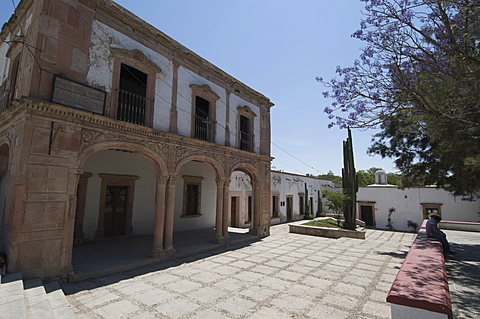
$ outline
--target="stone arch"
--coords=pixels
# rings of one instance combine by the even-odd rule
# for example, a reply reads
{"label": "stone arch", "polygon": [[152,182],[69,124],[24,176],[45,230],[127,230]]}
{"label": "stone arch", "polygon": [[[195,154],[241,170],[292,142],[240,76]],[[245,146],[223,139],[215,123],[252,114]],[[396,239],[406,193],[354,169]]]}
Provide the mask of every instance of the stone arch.
{"label": "stone arch", "polygon": [[261,200],[262,196],[261,190],[263,189],[262,185],[264,182],[260,177],[260,173],[258,169],[253,165],[248,163],[238,163],[231,167],[230,172],[230,176],[236,171],[240,171],[250,176],[252,185],[253,193],[253,212],[252,220],[250,228],[250,233],[257,235],[262,235],[269,232],[269,230],[263,228],[268,227],[263,220],[262,213],[265,209],[262,206],[266,204]]}
{"label": "stone arch", "polygon": [[173,175],[177,176],[182,166],[187,163],[193,161],[199,161],[208,164],[213,167],[217,175],[217,178],[222,180],[226,178],[224,169],[222,165],[222,164],[213,158],[205,155],[189,155],[179,160],[176,165],[175,170],[173,173]]}
{"label": "stone arch", "polygon": [[155,168],[157,175],[168,175],[168,168],[166,163],[164,159],[157,153],[146,147],[141,145],[128,142],[114,141],[110,141],[92,145],[87,148],[79,154],[78,159],[77,167],[80,169],[88,158],[91,155],[97,152],[107,150],[119,150],[132,152],[143,156],[150,160]]}
{"label": "stone arch", "polygon": [[231,167],[229,174],[230,177],[232,173],[236,171],[241,171],[245,173],[251,177],[252,181],[259,181],[260,179],[260,174],[257,168],[251,164],[247,163],[239,163]]}

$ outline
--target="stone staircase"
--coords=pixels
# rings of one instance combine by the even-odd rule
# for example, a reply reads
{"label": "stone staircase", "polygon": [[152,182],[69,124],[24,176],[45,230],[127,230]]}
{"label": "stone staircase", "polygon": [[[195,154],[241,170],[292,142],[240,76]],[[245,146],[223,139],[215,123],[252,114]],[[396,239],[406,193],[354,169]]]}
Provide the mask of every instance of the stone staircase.
{"label": "stone staircase", "polygon": [[22,280],[21,273],[12,273],[1,277],[0,292],[0,319],[69,319],[76,317],[70,307],[62,290],[57,282],[44,283],[39,279]]}

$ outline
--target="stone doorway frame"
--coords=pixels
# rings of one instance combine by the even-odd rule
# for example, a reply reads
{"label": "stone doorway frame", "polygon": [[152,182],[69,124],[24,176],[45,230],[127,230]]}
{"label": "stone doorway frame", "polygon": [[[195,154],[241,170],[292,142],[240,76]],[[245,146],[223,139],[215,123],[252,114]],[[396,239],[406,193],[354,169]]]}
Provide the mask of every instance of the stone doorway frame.
{"label": "stone doorway frame", "polygon": [[98,219],[96,235],[95,236],[96,240],[103,239],[104,237],[104,220],[105,214],[106,194],[108,186],[127,186],[129,190],[127,194],[127,199],[125,219],[125,235],[132,235],[133,231],[132,218],[133,220],[133,206],[135,190],[135,183],[139,178],[140,176],[130,175],[104,174],[102,173],[98,175],[101,179],[101,184]]}

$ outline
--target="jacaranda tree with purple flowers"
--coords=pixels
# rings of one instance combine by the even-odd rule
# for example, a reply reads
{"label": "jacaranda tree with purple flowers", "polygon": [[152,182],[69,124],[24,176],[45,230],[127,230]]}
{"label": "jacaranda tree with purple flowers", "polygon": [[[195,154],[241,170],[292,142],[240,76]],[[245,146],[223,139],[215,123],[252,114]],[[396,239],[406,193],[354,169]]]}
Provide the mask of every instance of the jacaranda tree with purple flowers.
{"label": "jacaranda tree with purple flowers", "polygon": [[458,195],[477,193],[480,189],[480,0],[457,0],[451,1],[429,0],[360,0],[365,3],[364,17],[359,28],[352,36],[367,43],[359,57],[350,68],[337,67],[337,77],[328,81],[316,78],[328,88],[324,96],[333,100],[332,105],[324,110],[332,121],[328,127],[378,128],[381,132],[376,134],[369,152],[393,158],[404,176],[403,185],[408,186],[419,184],[436,184],[452,191]]}

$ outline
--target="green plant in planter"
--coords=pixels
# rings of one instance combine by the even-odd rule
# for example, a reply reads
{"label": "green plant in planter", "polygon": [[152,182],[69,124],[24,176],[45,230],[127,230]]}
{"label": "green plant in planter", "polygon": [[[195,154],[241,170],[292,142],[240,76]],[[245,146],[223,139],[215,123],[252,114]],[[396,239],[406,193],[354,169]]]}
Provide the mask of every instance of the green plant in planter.
{"label": "green plant in planter", "polygon": [[326,213],[322,211],[323,212],[319,212],[317,215],[317,217],[326,217]]}
{"label": "green plant in planter", "polygon": [[334,215],[337,220],[338,225],[340,225],[340,220],[344,211],[346,204],[349,199],[348,195],[342,192],[341,192],[324,191],[325,196],[327,201],[326,204],[328,208],[332,211]]}

